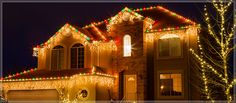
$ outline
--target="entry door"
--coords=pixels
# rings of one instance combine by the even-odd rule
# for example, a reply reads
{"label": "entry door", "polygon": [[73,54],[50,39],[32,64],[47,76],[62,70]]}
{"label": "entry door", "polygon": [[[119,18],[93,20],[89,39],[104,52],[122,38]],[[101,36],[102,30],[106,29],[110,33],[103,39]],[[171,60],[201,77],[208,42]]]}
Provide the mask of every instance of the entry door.
{"label": "entry door", "polygon": [[128,101],[136,101],[137,99],[137,80],[136,75],[124,75],[124,99]]}

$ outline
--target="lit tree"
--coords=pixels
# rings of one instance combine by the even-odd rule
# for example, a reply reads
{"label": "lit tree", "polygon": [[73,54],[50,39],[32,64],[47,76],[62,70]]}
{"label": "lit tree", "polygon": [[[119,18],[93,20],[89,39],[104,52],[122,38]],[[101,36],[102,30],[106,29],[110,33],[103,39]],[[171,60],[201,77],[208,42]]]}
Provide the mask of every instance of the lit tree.
{"label": "lit tree", "polygon": [[232,0],[228,1],[228,2],[221,0],[217,2],[214,0],[212,4],[214,8],[212,9],[208,9],[205,5],[204,10],[204,17],[206,24],[207,28],[206,31],[209,32],[205,35],[206,36],[202,35],[198,38],[198,46],[199,52],[195,51],[191,48],[190,51],[194,56],[195,60],[200,64],[199,68],[201,77],[201,79],[203,82],[203,93],[207,100],[211,100],[211,102],[213,102],[217,99],[217,95],[220,95],[219,91],[223,92],[223,96],[220,97],[224,97],[228,102],[229,103],[233,102],[232,101],[232,88],[235,83],[236,83],[236,79],[233,79],[232,71],[233,69],[229,64],[229,60],[232,55],[232,52],[236,46],[233,44],[234,34],[234,30],[235,24],[233,24],[233,12],[229,13],[232,2]]}

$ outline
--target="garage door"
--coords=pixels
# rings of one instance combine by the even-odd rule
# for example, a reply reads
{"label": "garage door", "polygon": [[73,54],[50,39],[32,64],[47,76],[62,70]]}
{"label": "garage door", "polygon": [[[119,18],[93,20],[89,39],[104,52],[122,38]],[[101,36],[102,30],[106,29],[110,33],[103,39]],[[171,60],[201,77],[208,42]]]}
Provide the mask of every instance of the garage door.
{"label": "garage door", "polygon": [[28,103],[30,102],[35,103],[43,103],[41,102],[50,103],[58,103],[59,98],[58,93],[56,90],[52,89],[48,90],[9,90],[7,94],[8,98],[8,101],[11,103],[16,103],[20,102],[23,103],[24,101]]}

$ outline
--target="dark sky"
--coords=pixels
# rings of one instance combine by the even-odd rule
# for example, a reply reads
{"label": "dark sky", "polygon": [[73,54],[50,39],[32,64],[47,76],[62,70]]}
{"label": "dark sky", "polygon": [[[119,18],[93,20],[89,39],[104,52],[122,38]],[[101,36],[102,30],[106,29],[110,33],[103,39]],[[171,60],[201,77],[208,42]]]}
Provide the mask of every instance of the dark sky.
{"label": "dark sky", "polygon": [[76,26],[82,27],[92,22],[100,21],[113,16],[120,11],[125,7],[134,8],[146,7],[160,5],[177,13],[200,23],[201,23],[202,14],[203,10],[203,4],[201,3],[167,3],[3,3],[3,74],[6,75],[22,71],[26,69],[26,68],[37,67],[37,58],[32,56],[32,48],[38,44],[40,44],[44,42],[48,39],[61,27],[67,22],[73,25],[78,25]]}

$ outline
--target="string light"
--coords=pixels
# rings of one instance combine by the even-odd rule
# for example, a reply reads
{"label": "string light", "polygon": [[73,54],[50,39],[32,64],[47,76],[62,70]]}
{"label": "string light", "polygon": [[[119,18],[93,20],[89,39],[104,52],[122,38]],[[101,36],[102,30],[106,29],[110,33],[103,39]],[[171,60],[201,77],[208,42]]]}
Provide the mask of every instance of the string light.
{"label": "string light", "polygon": [[12,74],[13,75],[9,75],[4,78],[2,76],[1,80],[8,79],[18,76],[25,75],[25,74],[34,72],[38,70],[37,68],[30,68],[32,69],[21,71],[23,72]]}
{"label": "string light", "polygon": [[[53,77],[37,77],[27,78],[11,79],[12,78],[18,76],[24,75],[28,73],[32,73],[38,70],[37,68],[30,68],[32,69],[21,71],[23,72],[13,74],[8,76],[4,78],[2,77],[0,81],[24,81],[39,80],[52,80],[63,79],[67,79],[71,77],[65,76],[59,77],[61,76]],[[93,65],[93,68],[91,72],[92,73],[79,73],[78,75],[84,76],[95,75],[109,77],[115,78],[114,77],[113,75],[97,72],[95,72],[95,68]]]}
{"label": "string light", "polygon": [[[204,89],[206,96],[207,94],[207,99],[210,99],[213,103],[214,101],[214,99],[209,92],[209,89],[213,89],[209,86],[208,82],[208,78],[206,76],[206,69],[208,69],[217,76],[219,77],[223,84],[222,87],[225,91],[224,93],[226,96],[228,103],[231,103],[232,101],[232,97],[230,91],[232,88],[236,83],[236,79],[230,80],[232,79],[228,77],[228,68],[227,61],[229,57],[229,53],[235,48],[231,46],[233,35],[233,27],[227,32],[226,33],[225,24],[226,22],[224,17],[226,12],[227,12],[227,8],[231,5],[232,1],[232,0],[228,1],[230,2],[223,3],[223,1],[221,0],[218,1],[220,2],[216,2],[217,1],[213,0],[213,5],[220,17],[215,21],[218,23],[220,30],[215,32],[211,22],[209,13],[208,12],[206,6],[204,6],[205,17],[205,21],[206,21],[209,34],[212,36],[215,41],[216,45],[217,44],[215,48],[213,46],[213,48],[218,56],[221,60],[222,61],[220,65],[222,65],[222,67],[216,68],[218,67],[214,67],[209,63],[205,61],[210,60],[211,62],[211,58],[204,58],[205,52],[202,51],[202,47],[198,36],[198,42],[199,46],[198,47],[200,50],[200,54],[196,54],[193,49],[190,49],[191,52],[197,60],[200,63],[203,77],[204,85],[205,88]],[[217,71],[219,70],[223,70],[222,72]]]}
{"label": "string light", "polygon": [[91,51],[106,50],[112,50],[116,51],[117,49],[117,47],[114,41],[112,40],[111,40],[108,42],[94,41],[92,41],[94,42],[89,45]]}
{"label": "string light", "polygon": [[82,27],[83,29],[90,28],[91,27],[100,25],[105,23],[109,25],[110,23],[114,24],[111,22],[116,22],[114,21],[117,16],[118,18],[118,16],[123,14],[123,13],[127,11],[128,12],[137,17],[142,18],[143,18],[143,16],[137,13],[126,7],[127,8],[122,9],[118,14],[114,16],[99,22],[94,22],[88,25],[84,25],[86,26]]}
{"label": "string light", "polygon": [[63,27],[58,30],[49,40],[41,44],[36,46],[36,47],[33,48],[33,56],[38,57],[38,54],[42,47],[43,48],[50,48],[52,43],[53,45],[56,41],[57,43],[57,38],[56,40],[57,35],[62,35],[63,33],[67,33],[71,32],[69,33],[75,34],[74,36],[79,39],[80,39],[86,44],[90,42],[91,42],[91,38],[87,36],[74,27],[67,23],[63,26]]}
{"label": "string light", "polygon": [[184,16],[178,15],[178,14],[167,9],[161,6],[150,6],[152,7],[147,7],[135,9],[133,11],[139,12],[144,11],[153,10],[154,9],[158,9],[164,12],[169,14],[170,15],[174,16],[185,21],[185,22],[190,23],[194,25],[196,24],[196,23],[188,19],[183,17]]}
{"label": "string light", "polygon": [[[146,33],[153,32],[160,32],[167,31],[180,30],[186,29],[193,26],[190,25],[188,26],[182,26],[180,27],[178,26],[174,28],[173,27],[169,27],[160,29],[148,29],[147,28]],[[197,26],[200,27],[200,25]]]}
{"label": "string light", "polygon": [[100,32],[96,26],[92,24],[94,26],[92,26],[95,30],[97,33],[98,35],[99,33],[99,35],[102,39],[106,41],[107,39],[103,34],[102,36],[101,30]]}
{"label": "string light", "polygon": [[58,30],[49,40],[41,44],[36,46],[37,47],[34,47],[34,50],[38,50],[36,49],[35,48],[44,48],[46,46],[50,45],[50,42],[51,44],[54,40],[54,39],[56,36],[57,35],[61,34],[61,36],[63,32],[68,32],[69,29],[71,32],[74,32],[82,37],[89,42],[90,42],[91,38],[87,36],[74,27],[67,23],[63,26],[63,27]]}
{"label": "string light", "polygon": [[143,19],[145,18],[141,15],[137,13],[126,7],[121,11],[122,13],[119,12],[118,14],[113,17],[112,16],[109,22],[107,25],[107,31],[109,32],[111,28],[111,26],[120,22],[123,21],[124,17],[123,19],[122,16],[121,15],[125,16],[123,15],[127,16],[128,14],[129,18],[127,19],[132,20],[135,18],[140,19],[138,20]]}
{"label": "string light", "polygon": [[[25,79],[23,80],[36,80],[33,82],[25,81],[21,82],[23,81],[9,80],[12,82],[2,82],[2,86],[4,89],[5,100],[6,98],[7,100],[7,92],[10,90],[30,90],[49,89],[53,89],[57,90],[60,98],[60,102],[64,102],[68,101],[68,103],[71,103],[69,97],[73,95],[74,97],[74,95],[69,92],[65,92],[65,90],[68,91],[70,90],[73,91],[73,87],[75,86],[82,85],[99,85],[108,88],[112,87],[114,84],[114,77],[110,77],[97,74],[95,75],[81,75],[77,74],[70,77],[63,77],[67,79],[58,80],[54,80],[58,78],[59,77],[52,78],[54,77],[50,77],[50,80],[37,80],[41,78]],[[74,101],[73,99],[72,101]]]}

